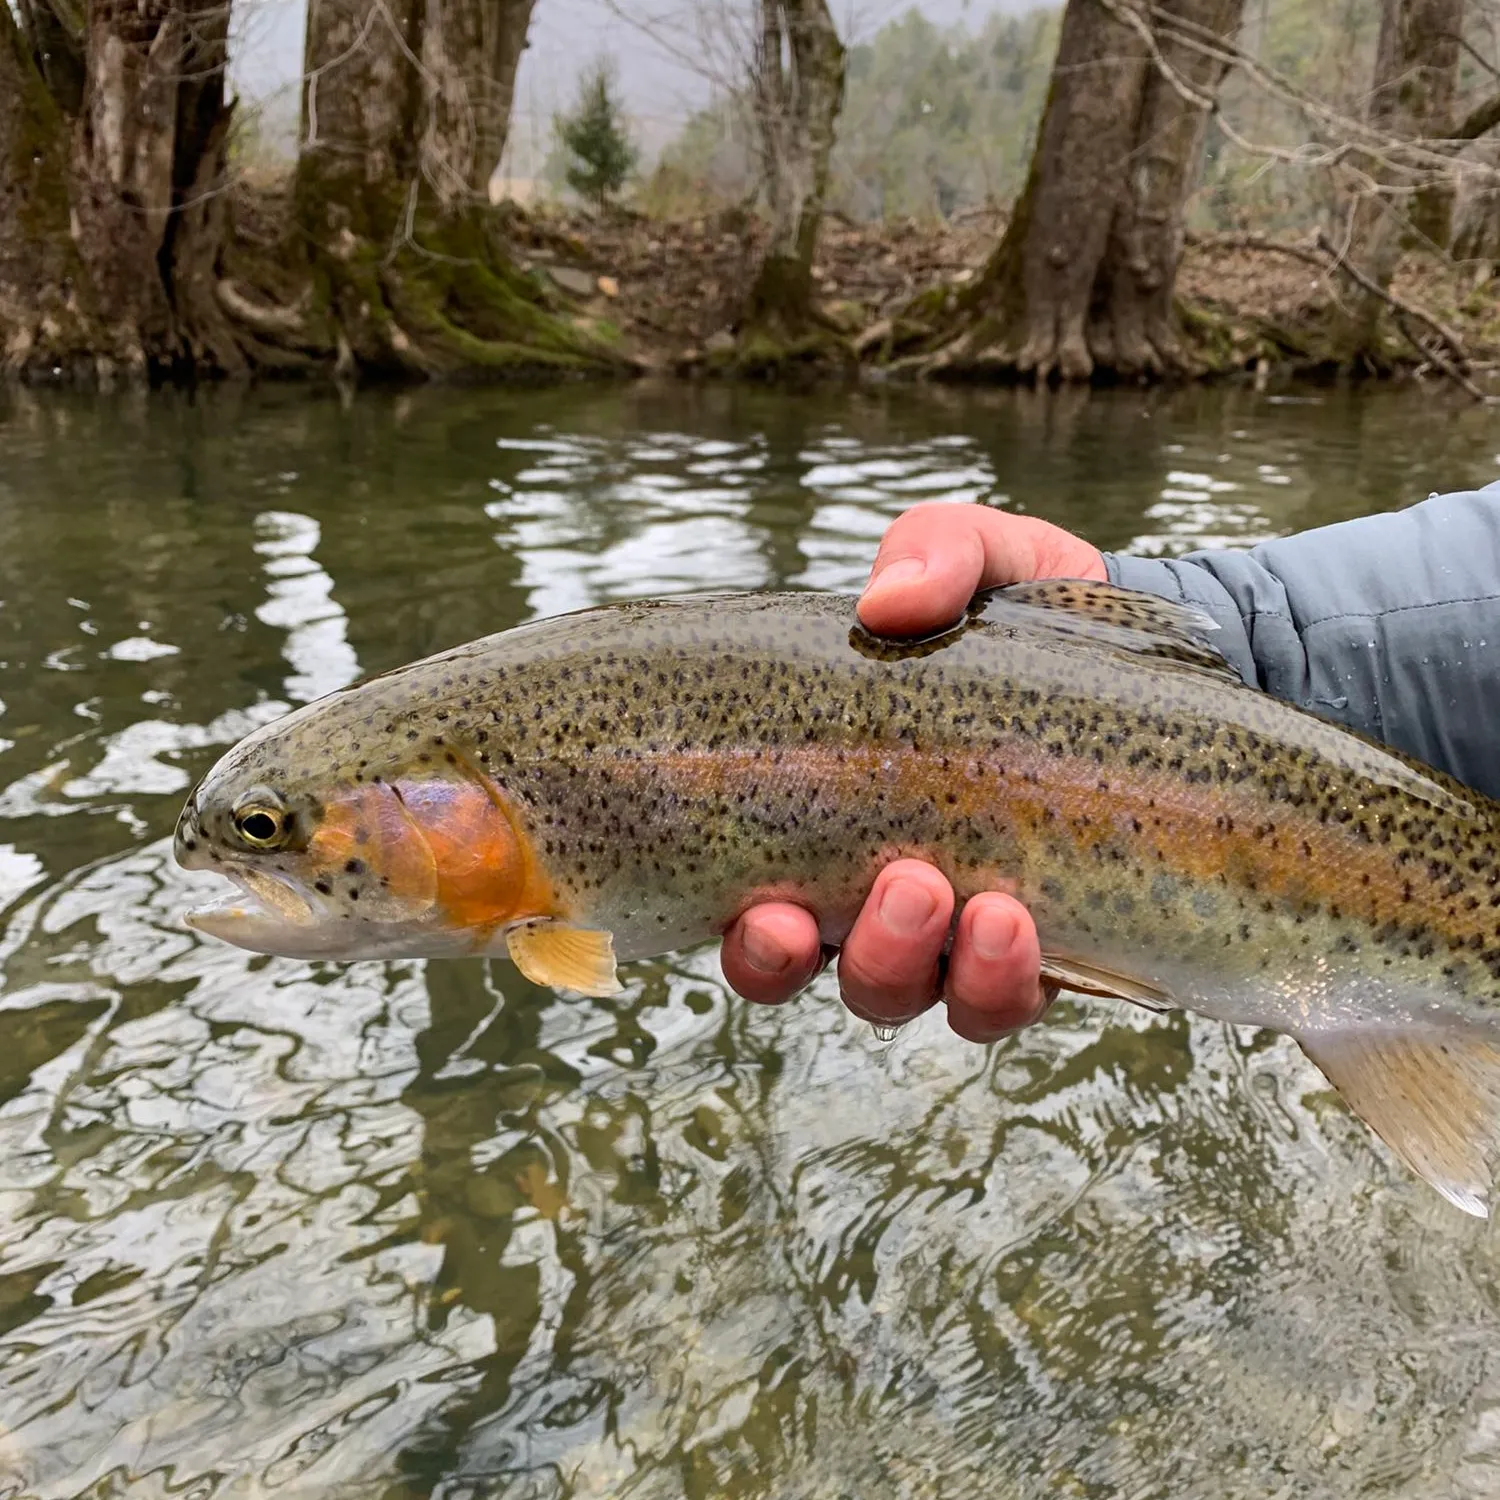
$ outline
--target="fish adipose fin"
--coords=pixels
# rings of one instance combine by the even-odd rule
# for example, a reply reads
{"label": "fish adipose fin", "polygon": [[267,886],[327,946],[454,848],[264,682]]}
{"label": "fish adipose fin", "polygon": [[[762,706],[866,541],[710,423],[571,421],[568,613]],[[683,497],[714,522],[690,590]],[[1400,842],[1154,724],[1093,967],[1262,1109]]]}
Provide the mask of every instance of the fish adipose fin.
{"label": "fish adipose fin", "polygon": [[[1053,580],[1020,583],[993,590],[979,596],[985,619],[1000,620],[1011,606],[1021,606],[1028,612],[1045,609],[1051,616],[1046,625],[1060,632],[1130,652],[1174,660],[1240,684],[1243,679],[1209,639],[1221,627],[1209,614],[1193,606],[1091,580]],[[1041,623],[1032,614],[1029,623]]]}
{"label": "fish adipose fin", "polygon": [[1162,990],[1134,977],[1076,959],[1053,954],[1043,954],[1041,972],[1043,979],[1073,992],[1122,1000],[1155,1012],[1169,1011],[1177,1008],[1174,1001]]}
{"label": "fish adipose fin", "polygon": [[508,955],[526,978],[539,985],[574,991],[587,996],[606,996],[621,993],[622,987],[616,972],[612,935],[608,932],[574,927],[559,921],[544,920],[525,923],[506,932]]}
{"label": "fish adipose fin", "polygon": [[1500,1118],[1500,1050],[1485,1041],[1453,1032],[1379,1033],[1347,1031],[1297,1034],[1299,1044],[1353,1110],[1404,1162],[1458,1208],[1477,1217],[1488,1218],[1492,1181],[1486,1148],[1495,1138],[1496,1121]]}

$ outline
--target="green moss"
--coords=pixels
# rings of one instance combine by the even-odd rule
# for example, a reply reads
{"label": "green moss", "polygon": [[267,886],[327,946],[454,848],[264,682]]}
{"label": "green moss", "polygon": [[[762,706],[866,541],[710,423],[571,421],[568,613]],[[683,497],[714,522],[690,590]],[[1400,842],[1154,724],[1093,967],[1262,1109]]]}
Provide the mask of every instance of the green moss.
{"label": "green moss", "polygon": [[710,355],[703,365],[707,373],[727,377],[763,380],[775,380],[814,373],[849,372],[855,364],[849,344],[834,329],[818,326],[796,337],[786,337],[764,324],[743,330],[733,346]]}
{"label": "green moss", "polygon": [[350,203],[337,196],[348,184],[326,178],[310,167],[299,173],[296,195],[298,221],[305,227],[315,291],[308,329],[332,348],[341,332],[361,369],[375,376],[549,380],[571,376],[628,373],[619,329],[579,328],[552,308],[542,281],[512,264],[499,239],[500,218],[477,209],[447,215],[419,211],[407,231],[405,195],[367,188]]}
{"label": "green moss", "polygon": [[38,240],[68,237],[70,209],[66,172],[66,144],[70,131],[21,43],[19,32],[8,14],[0,25],[0,46],[10,53],[0,63],[0,78],[8,74],[19,81],[18,98],[9,128],[13,132],[6,180],[19,186],[18,222],[25,236]]}
{"label": "green moss", "polygon": [[1176,305],[1177,319],[1183,342],[1203,375],[1224,374],[1245,368],[1268,351],[1265,340],[1260,333],[1234,318],[1210,306],[1179,299]]}

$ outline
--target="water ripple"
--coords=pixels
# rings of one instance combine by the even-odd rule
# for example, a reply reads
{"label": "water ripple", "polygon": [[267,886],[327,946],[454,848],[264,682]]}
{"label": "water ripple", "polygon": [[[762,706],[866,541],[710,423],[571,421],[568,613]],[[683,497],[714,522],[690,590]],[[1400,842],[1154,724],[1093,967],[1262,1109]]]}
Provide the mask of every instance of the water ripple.
{"label": "water ripple", "polygon": [[169,835],[184,791],[226,744],[294,702],[415,655],[533,616],[610,599],[710,587],[859,588],[888,521],[919,498],[981,499],[1051,516],[1108,544],[1169,552],[1250,542],[1303,526],[1493,474],[1493,432],[1472,412],[1435,424],[1425,402],[1284,406],[1232,391],[1085,401],[1027,393],[826,400],[792,394],[642,389],[628,393],[456,394],[333,402],[275,391],[144,402],[0,396],[6,550],[0,558],[0,817],[0,1495],[384,1497],[947,1497],[1001,1489],[1006,1496],[1492,1495],[1500,1491],[1500,1312],[1494,1230],[1459,1218],[1393,1164],[1290,1043],[1199,1021],[1059,1004],[1045,1025],[987,1050],[959,1042],[933,1013],[883,1048],[837,1004],[829,977],[779,1011],[732,1002],[708,950],[633,968],[622,996],[564,1001],[497,963],[311,965],[255,958],[207,943],[180,925],[192,883],[170,862]]}

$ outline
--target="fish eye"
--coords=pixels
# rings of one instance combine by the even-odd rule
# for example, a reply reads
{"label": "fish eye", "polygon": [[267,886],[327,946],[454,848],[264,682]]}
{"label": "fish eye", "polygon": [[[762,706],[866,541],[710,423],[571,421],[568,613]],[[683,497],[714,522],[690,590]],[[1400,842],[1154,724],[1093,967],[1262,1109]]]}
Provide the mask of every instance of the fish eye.
{"label": "fish eye", "polygon": [[253,848],[262,849],[275,848],[284,841],[288,833],[289,821],[286,811],[268,793],[257,792],[243,799],[233,812],[234,825],[242,839]]}

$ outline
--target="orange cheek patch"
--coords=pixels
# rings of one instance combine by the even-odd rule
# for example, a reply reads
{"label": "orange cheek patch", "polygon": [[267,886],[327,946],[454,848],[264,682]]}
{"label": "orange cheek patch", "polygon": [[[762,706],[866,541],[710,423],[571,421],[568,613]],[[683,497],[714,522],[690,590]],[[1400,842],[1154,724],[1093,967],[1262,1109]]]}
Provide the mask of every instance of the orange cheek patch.
{"label": "orange cheek patch", "polygon": [[400,783],[398,790],[409,815],[420,829],[433,859],[436,877],[436,898],[454,926],[484,932],[520,917],[550,914],[552,902],[545,881],[502,805],[490,790],[475,782],[435,779]]}
{"label": "orange cheek patch", "polygon": [[392,787],[384,784],[361,788],[357,793],[326,805],[320,822],[308,846],[308,855],[315,867],[336,881],[369,876],[364,894],[367,905],[376,902],[399,902],[406,912],[429,909],[438,897],[438,879],[433,854],[422,832]]}

